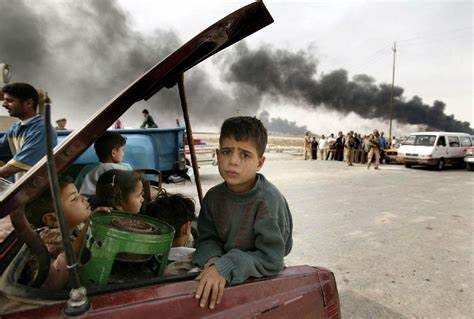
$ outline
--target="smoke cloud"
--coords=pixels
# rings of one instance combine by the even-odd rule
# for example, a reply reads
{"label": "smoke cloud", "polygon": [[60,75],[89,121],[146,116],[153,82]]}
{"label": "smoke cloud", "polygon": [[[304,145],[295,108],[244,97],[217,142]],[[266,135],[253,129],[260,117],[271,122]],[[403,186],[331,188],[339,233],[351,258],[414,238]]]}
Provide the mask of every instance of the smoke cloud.
{"label": "smoke cloud", "polygon": [[[30,83],[49,92],[53,102],[53,118],[65,117],[69,118],[69,127],[77,128],[95,113],[99,107],[116,95],[140,75],[180,46],[182,42],[173,31],[158,29],[151,34],[142,34],[132,28],[129,17],[114,0],[56,1],[0,0],[0,11],[2,15],[0,22],[0,62],[11,64],[13,71],[12,81]],[[210,74],[201,65],[185,73],[186,94],[189,100],[190,113],[197,127],[217,127],[225,118],[238,114],[255,116],[260,111],[259,116],[271,131],[290,134],[301,134],[306,128],[286,119],[277,117],[270,118],[270,113],[261,110],[265,99],[302,101],[316,108],[321,106],[345,114],[353,112],[364,118],[375,118],[386,119],[390,87],[384,84],[376,85],[375,80],[365,75],[357,75],[350,81],[346,70],[338,70],[322,75],[316,80],[317,60],[311,55],[303,51],[295,53],[262,48],[252,51],[242,44],[221,54],[219,58],[204,63],[209,67],[212,61],[217,63],[218,72],[223,72],[223,87],[216,86]],[[402,95],[404,89],[397,87],[395,91],[395,118],[402,123],[422,124],[442,130],[470,131],[469,123],[458,121],[444,113],[445,104],[437,100],[433,106],[428,106],[417,96],[407,101]],[[137,126],[142,120],[141,109],[148,108],[160,126],[166,126],[182,115],[177,90],[175,86],[171,89],[163,89],[149,101],[136,103],[121,119],[126,126]]]}
{"label": "smoke cloud", "polygon": [[[13,71],[12,82],[28,82],[39,88],[46,89],[53,101],[53,117],[68,117],[70,125],[77,127],[91,116],[101,106],[127,86],[145,71],[179,47],[183,43],[173,31],[157,29],[152,35],[143,35],[133,30],[129,23],[129,18],[113,0],[85,1],[50,2],[32,3],[28,1],[12,1],[0,0],[0,11],[2,15],[0,34],[0,52],[1,62],[11,64]],[[206,71],[198,67],[185,74],[186,94],[190,102],[190,112],[194,120],[202,124],[213,124],[235,114],[238,109],[240,113],[254,115],[258,109],[251,109],[259,105],[259,97],[255,96],[240,94],[235,98],[226,91],[216,88],[212,83]],[[182,115],[177,88],[162,90],[147,102],[141,102],[131,108],[122,119],[125,125],[137,125],[142,121],[141,108],[148,108],[162,124],[167,117],[170,123],[174,123],[174,118]]]}
{"label": "smoke cloud", "polygon": [[[365,74],[355,75],[350,81],[346,70],[341,69],[316,77],[318,61],[312,56],[303,51],[294,53],[288,51],[261,47],[255,50],[251,50],[244,44],[239,44],[239,47],[232,56],[227,59],[229,66],[224,78],[229,82],[251,87],[259,91],[263,95],[269,95],[276,99],[292,99],[305,102],[315,108],[324,107],[346,115],[352,112],[364,118],[371,119],[388,119],[391,90],[391,86],[387,84],[376,84],[374,79]],[[402,123],[427,126],[428,128],[449,131],[459,131],[471,133],[470,123],[456,120],[453,115],[444,114],[446,104],[441,101],[435,101],[431,106],[424,103],[421,98],[417,96],[407,99],[403,95],[403,87],[394,87],[394,119]]]}
{"label": "smoke cloud", "polygon": [[289,121],[286,119],[278,118],[280,117],[274,118],[270,118],[270,114],[266,111],[262,111],[257,117],[260,119],[269,132],[273,132],[286,133],[292,135],[301,135],[308,131],[307,126],[298,126],[295,122]]}

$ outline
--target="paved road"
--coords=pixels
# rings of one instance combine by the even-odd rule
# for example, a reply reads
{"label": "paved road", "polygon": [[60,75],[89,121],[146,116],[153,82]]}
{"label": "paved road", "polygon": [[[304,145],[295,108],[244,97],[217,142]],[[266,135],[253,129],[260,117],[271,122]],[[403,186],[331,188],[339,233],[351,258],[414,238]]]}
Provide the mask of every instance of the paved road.
{"label": "paved road", "polygon": [[[335,272],[342,305],[343,318],[472,318],[473,308],[473,251],[474,173],[462,170],[449,170],[441,172],[422,169],[407,169],[402,166],[383,166],[380,171],[368,170],[363,166],[347,167],[343,163],[329,161],[277,160],[272,158],[266,162],[262,171],[285,195],[292,211],[294,222],[294,247],[286,261],[288,265],[305,264],[327,267]],[[204,192],[220,180],[216,167],[206,166],[201,169]],[[188,182],[187,192],[191,186]]]}

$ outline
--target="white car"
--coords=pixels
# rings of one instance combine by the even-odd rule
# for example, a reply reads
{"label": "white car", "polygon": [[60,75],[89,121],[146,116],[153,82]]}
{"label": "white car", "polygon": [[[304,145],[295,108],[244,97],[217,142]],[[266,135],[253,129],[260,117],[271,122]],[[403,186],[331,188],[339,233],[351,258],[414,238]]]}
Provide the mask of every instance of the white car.
{"label": "white car", "polygon": [[465,150],[473,145],[473,142],[470,135],[465,133],[441,132],[420,132],[411,134],[403,143],[398,150],[398,160],[403,163],[407,168],[413,165],[423,165],[436,167],[438,170],[442,170],[447,165],[458,165],[462,167],[465,155]]}

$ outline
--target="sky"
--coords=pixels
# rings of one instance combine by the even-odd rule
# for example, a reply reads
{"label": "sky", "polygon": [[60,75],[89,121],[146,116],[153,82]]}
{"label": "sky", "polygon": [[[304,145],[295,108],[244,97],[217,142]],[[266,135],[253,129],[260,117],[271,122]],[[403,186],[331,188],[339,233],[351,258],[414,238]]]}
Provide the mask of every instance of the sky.
{"label": "sky", "polygon": [[[471,1],[263,1],[276,22],[244,40],[249,50],[282,50],[295,54],[302,53],[315,62],[318,77],[336,70],[345,69],[349,77],[362,73],[374,78],[377,84],[391,83],[392,75],[393,43],[397,42],[395,85],[404,88],[403,95],[407,100],[417,94],[425,104],[431,105],[436,100],[442,100],[446,105],[444,112],[448,115],[453,114],[456,120],[474,122],[472,102],[473,6]],[[160,48],[161,52],[170,52],[216,21],[251,1],[182,1],[119,0],[111,3],[120,9],[119,16],[125,26],[135,33],[127,35],[130,42],[134,35],[144,39],[132,44]],[[300,127],[305,126],[311,131],[325,133],[342,129],[368,130],[374,127],[388,127],[388,121],[375,118],[364,118],[354,113],[342,113],[330,108],[311,107],[306,101],[279,99],[263,94],[257,104],[260,110],[252,110],[256,114],[263,110],[269,112],[271,117],[278,117]],[[237,48],[232,47],[199,65],[198,70],[190,75],[193,84],[196,78],[208,81],[216,88],[222,101],[227,101],[224,95],[231,89],[222,70],[231,64]],[[74,1],[44,1],[47,5],[25,0],[25,4],[31,4],[42,18],[48,12],[47,8],[54,8],[58,16],[65,12],[75,20]],[[63,98],[65,87],[56,93],[61,104],[69,106],[62,109],[61,115],[70,118],[70,126],[78,127],[88,114],[78,114]],[[132,76],[122,75],[123,81],[113,81],[118,87],[115,91],[104,88],[103,93],[108,95],[94,100],[103,103],[117,93],[140,72],[135,72]],[[140,106],[133,107],[125,116],[129,123],[140,122]],[[395,123],[395,132],[400,134],[419,129],[416,125]],[[70,29],[76,32],[82,27],[84,33],[96,31],[93,26],[84,24]],[[218,126],[206,123],[196,125],[198,130],[216,130]],[[147,58],[143,56],[144,66],[137,69],[143,71],[150,66]],[[164,125],[171,123],[173,115],[169,115],[167,120],[163,119]],[[237,108],[231,112],[252,112],[248,109],[241,110]],[[57,42],[64,46],[68,41],[63,38]],[[109,18],[105,15],[96,17],[97,21]],[[201,97],[196,103],[210,103]],[[58,31],[50,39],[61,38]],[[2,49],[0,45],[0,60],[2,60]],[[72,72],[82,72],[79,67]],[[194,102],[190,99],[189,103],[191,108]],[[108,72],[115,71],[107,67]],[[160,101],[169,99],[160,97]]]}

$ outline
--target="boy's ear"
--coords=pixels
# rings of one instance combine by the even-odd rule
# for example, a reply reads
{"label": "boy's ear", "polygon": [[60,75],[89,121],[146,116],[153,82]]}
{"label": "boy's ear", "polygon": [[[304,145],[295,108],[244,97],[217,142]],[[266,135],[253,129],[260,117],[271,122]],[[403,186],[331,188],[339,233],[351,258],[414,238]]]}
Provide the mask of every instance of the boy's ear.
{"label": "boy's ear", "polygon": [[262,155],[262,156],[258,158],[258,160],[257,171],[258,171],[262,168],[266,158],[264,158],[266,157]]}
{"label": "boy's ear", "polygon": [[49,212],[51,213],[46,213],[42,216],[42,220],[43,224],[49,227],[58,227],[58,223],[56,215],[54,212]]}
{"label": "boy's ear", "polygon": [[111,155],[112,158],[115,158],[117,156],[118,150],[117,148],[112,148]]}

